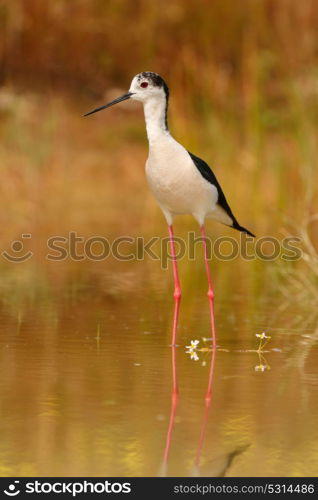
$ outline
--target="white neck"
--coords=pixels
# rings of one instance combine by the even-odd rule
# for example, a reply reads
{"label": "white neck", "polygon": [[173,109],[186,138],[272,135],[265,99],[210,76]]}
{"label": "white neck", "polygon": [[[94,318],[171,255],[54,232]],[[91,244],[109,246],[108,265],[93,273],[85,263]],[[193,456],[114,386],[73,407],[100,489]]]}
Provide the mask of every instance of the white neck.
{"label": "white neck", "polygon": [[169,130],[167,129],[165,120],[166,114],[166,100],[164,96],[158,98],[149,100],[144,103],[144,110],[148,140],[150,145],[160,138],[160,137],[170,135]]}

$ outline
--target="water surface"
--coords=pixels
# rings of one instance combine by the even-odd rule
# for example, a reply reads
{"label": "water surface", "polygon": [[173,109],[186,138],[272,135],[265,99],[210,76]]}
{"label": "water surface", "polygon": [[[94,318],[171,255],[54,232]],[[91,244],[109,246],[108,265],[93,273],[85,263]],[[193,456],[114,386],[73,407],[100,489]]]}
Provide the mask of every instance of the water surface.
{"label": "water surface", "polygon": [[[210,327],[208,303],[205,294],[206,287],[203,264],[182,264],[183,299],[181,305],[175,361],[180,397],[172,398],[172,351],[170,344],[173,313],[170,272],[160,270],[159,265],[143,261],[137,264],[117,263],[115,267],[104,263],[61,263],[42,266],[38,263],[8,264],[3,267],[1,291],[0,377],[0,472],[2,476],[155,476],[159,475],[202,476],[308,476],[318,474],[318,398],[317,353],[318,323],[307,311],[284,302],[274,287],[263,284],[257,267],[250,268],[251,277],[241,271],[241,263],[229,263],[215,266],[216,314],[218,346],[211,370],[211,351],[198,352],[198,360],[190,359],[185,347],[198,338],[200,347],[209,348]],[[264,332],[272,337],[262,358],[255,352],[258,346],[256,334]],[[213,384],[210,406],[206,402],[205,397],[209,381]]]}

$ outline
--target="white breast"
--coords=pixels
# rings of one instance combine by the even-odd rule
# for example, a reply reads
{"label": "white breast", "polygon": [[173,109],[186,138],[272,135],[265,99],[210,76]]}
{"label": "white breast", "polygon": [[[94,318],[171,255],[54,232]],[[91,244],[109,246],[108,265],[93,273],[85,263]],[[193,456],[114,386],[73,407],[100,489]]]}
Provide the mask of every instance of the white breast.
{"label": "white breast", "polygon": [[194,164],[189,154],[184,147],[174,140],[169,133],[154,144],[150,144],[149,155],[146,165],[146,173],[148,182],[153,193],[164,212],[169,212],[173,215],[182,214],[192,214],[201,224],[207,214],[213,212],[217,201],[218,195],[216,187],[204,179]]}

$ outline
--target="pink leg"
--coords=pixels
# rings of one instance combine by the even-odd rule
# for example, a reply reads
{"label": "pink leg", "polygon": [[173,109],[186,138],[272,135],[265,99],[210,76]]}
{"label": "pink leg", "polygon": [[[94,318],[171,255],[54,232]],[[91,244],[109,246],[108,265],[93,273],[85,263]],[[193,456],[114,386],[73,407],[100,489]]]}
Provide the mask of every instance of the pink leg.
{"label": "pink leg", "polygon": [[176,299],[180,299],[181,297],[181,289],[178,271],[176,256],[174,240],[173,225],[168,226],[170,242],[170,247],[172,259],[173,266],[174,286],[174,298]]}
{"label": "pink leg", "polygon": [[170,244],[170,248],[172,259],[173,266],[174,286],[174,294],[175,304],[173,324],[172,339],[172,346],[176,346],[176,338],[178,322],[180,304],[181,294],[181,289],[178,271],[174,239],[173,229],[172,225],[168,225],[169,232]]}
{"label": "pink leg", "polygon": [[177,374],[176,369],[176,360],[175,356],[176,356],[175,350],[176,344],[176,336],[178,324],[179,313],[180,303],[180,299],[176,299],[175,301],[174,314],[173,321],[172,342],[172,374],[173,390],[173,394],[178,394]]}
{"label": "pink leg", "polygon": [[211,324],[212,336],[213,348],[217,347],[216,346],[215,322],[214,313],[214,292],[213,288],[212,283],[208,258],[207,247],[205,227],[203,223],[200,227],[203,244],[204,250],[204,255],[206,271],[208,283],[208,291],[207,293],[209,301],[210,311]]}

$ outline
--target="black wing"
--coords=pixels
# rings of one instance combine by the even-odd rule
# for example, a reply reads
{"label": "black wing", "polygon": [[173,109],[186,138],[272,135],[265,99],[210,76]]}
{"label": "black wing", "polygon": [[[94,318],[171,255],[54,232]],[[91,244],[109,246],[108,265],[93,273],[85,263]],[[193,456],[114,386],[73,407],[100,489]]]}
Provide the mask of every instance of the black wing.
{"label": "black wing", "polygon": [[201,174],[207,181],[216,186],[218,193],[218,200],[217,204],[225,211],[232,221],[232,227],[253,237],[255,237],[255,235],[245,228],[240,225],[236,219],[228,203],[220,185],[217,180],[213,172],[207,163],[198,157],[189,152],[188,152],[195,165]]}

